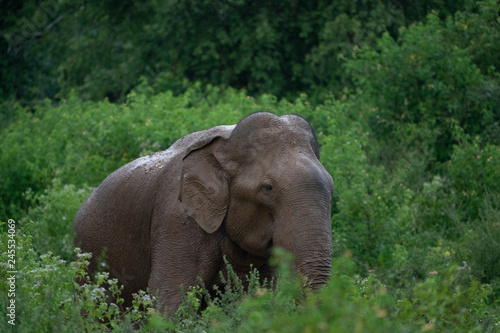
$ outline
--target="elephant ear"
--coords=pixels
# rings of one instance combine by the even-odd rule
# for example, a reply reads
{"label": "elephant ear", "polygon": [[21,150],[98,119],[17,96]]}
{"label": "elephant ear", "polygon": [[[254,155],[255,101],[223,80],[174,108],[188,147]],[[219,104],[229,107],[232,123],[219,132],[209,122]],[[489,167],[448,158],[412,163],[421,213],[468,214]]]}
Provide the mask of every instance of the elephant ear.
{"label": "elephant ear", "polygon": [[192,218],[200,225],[202,229],[208,233],[213,233],[220,227],[225,217],[227,211],[229,200],[229,180],[227,174],[214,155],[214,151],[219,144],[221,144],[222,138],[218,137],[207,142],[206,138],[200,142],[192,146],[192,150],[184,157],[180,192],[179,199],[183,204],[186,214]]}

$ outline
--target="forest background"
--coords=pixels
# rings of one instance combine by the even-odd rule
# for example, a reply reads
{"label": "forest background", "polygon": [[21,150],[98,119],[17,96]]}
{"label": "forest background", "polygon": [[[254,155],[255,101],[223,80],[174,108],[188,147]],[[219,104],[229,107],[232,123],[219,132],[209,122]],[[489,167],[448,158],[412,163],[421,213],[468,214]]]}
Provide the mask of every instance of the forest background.
{"label": "forest background", "polygon": [[[287,1],[159,1],[7,0],[1,2],[0,29],[0,147],[1,289],[11,291],[10,272],[15,269],[15,298],[8,292],[0,294],[0,331],[128,331],[134,327],[142,331],[229,332],[387,332],[388,328],[403,332],[500,332],[500,4],[495,0]],[[256,111],[299,114],[312,123],[321,146],[321,160],[336,182],[332,214],[334,256],[331,281],[319,294],[305,294],[289,269],[290,258],[279,252],[273,257],[283,277],[274,293],[256,282],[256,274],[250,274],[251,287],[244,291],[236,277],[227,275],[228,287],[200,313],[199,297],[212,287],[190,289],[176,317],[164,319],[152,309],[150,296],[141,292],[130,309],[104,302],[103,284],[109,282],[117,294],[120,288],[104,274],[85,286],[74,285],[89,257],[74,254],[71,223],[82,202],[109,173],[137,157],[168,148],[178,137],[220,124],[231,124]],[[11,300],[15,300],[15,326],[7,322]]]}

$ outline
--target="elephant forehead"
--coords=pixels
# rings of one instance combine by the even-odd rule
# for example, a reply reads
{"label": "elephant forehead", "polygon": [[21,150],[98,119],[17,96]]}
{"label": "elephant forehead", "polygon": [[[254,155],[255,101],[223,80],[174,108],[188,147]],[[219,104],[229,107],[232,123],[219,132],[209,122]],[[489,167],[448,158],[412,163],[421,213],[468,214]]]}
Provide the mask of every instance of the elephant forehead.
{"label": "elephant forehead", "polygon": [[270,158],[281,152],[290,153],[294,151],[319,157],[319,153],[316,140],[311,128],[305,119],[295,116],[288,116],[278,117],[274,115],[264,113],[260,113],[246,118],[239,123],[235,128],[228,141],[226,147],[228,151],[232,153],[232,159],[249,162],[262,158]]}
{"label": "elephant forehead", "polygon": [[273,130],[266,129],[253,134],[249,139],[247,143],[247,149],[256,151],[260,154],[274,154],[285,151],[290,152],[294,150],[300,151],[301,150],[304,152],[309,151],[310,147],[311,137],[305,133],[298,133],[289,129]]}
{"label": "elephant forehead", "polygon": [[[256,158],[243,168],[246,173],[251,177],[256,179],[260,179],[268,177],[271,179],[289,178],[289,175],[294,174],[300,174],[308,170],[309,165],[304,165],[303,160],[305,156],[309,156],[312,154],[304,154],[300,148],[301,147],[296,147],[292,150],[288,149],[289,150],[284,149],[278,152],[258,155]],[[307,160],[311,160],[309,157]]]}

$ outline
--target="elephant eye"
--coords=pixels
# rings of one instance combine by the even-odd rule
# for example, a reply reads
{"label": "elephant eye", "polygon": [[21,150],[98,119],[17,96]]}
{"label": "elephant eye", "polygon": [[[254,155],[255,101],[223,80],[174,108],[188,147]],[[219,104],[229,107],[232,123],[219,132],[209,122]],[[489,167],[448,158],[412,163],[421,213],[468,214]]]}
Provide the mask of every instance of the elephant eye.
{"label": "elephant eye", "polygon": [[263,186],[262,184],[262,190],[264,190],[266,192],[271,192],[273,189],[272,185],[268,184],[264,184]]}

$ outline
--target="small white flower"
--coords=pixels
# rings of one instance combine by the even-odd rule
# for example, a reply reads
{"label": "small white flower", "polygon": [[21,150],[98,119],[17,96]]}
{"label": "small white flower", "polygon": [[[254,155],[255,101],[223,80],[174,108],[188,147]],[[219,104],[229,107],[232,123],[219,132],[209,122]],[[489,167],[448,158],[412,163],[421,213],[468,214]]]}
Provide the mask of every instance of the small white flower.
{"label": "small white flower", "polygon": [[66,303],[71,302],[71,300],[73,299],[69,298],[65,300],[60,303],[62,305]]}
{"label": "small white flower", "polygon": [[91,299],[96,300],[99,296],[103,296],[105,292],[105,289],[102,287],[98,287],[100,288],[96,288],[91,291]]}

